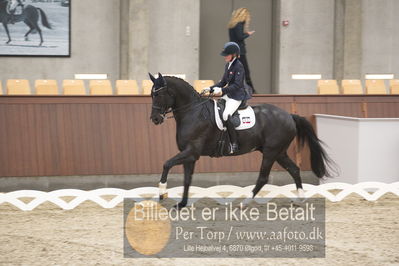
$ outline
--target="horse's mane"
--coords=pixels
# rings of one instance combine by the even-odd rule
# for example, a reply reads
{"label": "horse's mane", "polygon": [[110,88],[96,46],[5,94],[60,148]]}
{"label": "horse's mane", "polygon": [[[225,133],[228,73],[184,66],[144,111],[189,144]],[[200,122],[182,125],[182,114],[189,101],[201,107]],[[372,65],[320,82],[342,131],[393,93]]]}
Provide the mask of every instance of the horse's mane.
{"label": "horse's mane", "polygon": [[186,88],[191,90],[194,96],[195,95],[196,97],[200,97],[200,94],[195,90],[193,86],[186,81],[180,78],[172,76],[166,76],[164,77],[168,84],[170,82],[175,85],[181,87],[186,87]]}

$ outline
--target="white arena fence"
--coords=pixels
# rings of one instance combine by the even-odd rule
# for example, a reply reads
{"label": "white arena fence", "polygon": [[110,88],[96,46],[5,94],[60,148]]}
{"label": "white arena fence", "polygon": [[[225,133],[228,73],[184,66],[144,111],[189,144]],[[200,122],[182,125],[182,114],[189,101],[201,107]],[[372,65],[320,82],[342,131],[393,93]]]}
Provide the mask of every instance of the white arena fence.
{"label": "white arena fence", "polygon": [[[156,187],[144,187],[129,190],[110,188],[105,188],[88,191],[73,189],[65,189],[48,192],[29,190],[23,190],[6,193],[0,193],[0,204],[9,203],[22,210],[27,211],[34,209],[43,203],[50,202],[66,210],[73,209],[88,200],[96,203],[104,208],[113,208],[122,202],[124,198],[149,198],[158,199],[160,190]],[[367,201],[376,201],[382,196],[387,193],[392,193],[399,197],[399,182],[389,184],[378,182],[364,182],[359,184],[336,183],[329,183],[318,185],[303,184],[306,198],[314,196],[322,196],[332,202],[339,202],[352,193],[356,193]],[[254,186],[241,187],[229,185],[222,185],[206,188],[196,187],[194,186],[190,187],[190,198],[193,200],[201,198],[213,198],[217,201],[219,199],[224,202],[231,200],[232,201],[238,198],[248,198],[252,197],[252,190]],[[256,197],[255,200],[259,199],[280,197],[297,198],[296,188],[294,184],[283,186],[265,185]],[[168,197],[180,200],[182,195],[183,187],[168,188]],[[24,203],[21,198],[33,198],[29,203]],[[72,200],[66,201],[61,197],[74,197]],[[104,196],[113,198],[110,200],[103,199]]]}

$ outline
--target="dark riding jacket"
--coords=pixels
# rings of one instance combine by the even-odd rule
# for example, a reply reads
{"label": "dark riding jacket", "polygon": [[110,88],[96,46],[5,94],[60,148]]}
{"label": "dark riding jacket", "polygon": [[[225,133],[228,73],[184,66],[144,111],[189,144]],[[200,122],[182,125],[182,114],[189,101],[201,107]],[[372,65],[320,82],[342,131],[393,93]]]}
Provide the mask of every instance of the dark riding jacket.
{"label": "dark riding jacket", "polygon": [[244,84],[245,76],[245,71],[243,66],[237,57],[228,69],[229,63],[225,64],[225,71],[223,76],[221,80],[216,84],[210,87],[212,88],[217,87],[221,87],[223,95],[227,94],[228,97],[239,101],[246,100],[251,98],[246,89]]}

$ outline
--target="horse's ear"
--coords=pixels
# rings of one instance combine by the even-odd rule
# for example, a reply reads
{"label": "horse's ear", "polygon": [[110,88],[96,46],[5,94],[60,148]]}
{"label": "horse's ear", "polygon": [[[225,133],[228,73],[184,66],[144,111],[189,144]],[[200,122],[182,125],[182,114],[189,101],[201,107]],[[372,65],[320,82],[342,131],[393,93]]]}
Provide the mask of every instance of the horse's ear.
{"label": "horse's ear", "polygon": [[150,78],[155,85],[156,78],[150,73],[148,73]]}
{"label": "horse's ear", "polygon": [[166,81],[162,75],[162,74],[158,72],[158,79],[161,79],[164,87],[165,85],[166,87]]}

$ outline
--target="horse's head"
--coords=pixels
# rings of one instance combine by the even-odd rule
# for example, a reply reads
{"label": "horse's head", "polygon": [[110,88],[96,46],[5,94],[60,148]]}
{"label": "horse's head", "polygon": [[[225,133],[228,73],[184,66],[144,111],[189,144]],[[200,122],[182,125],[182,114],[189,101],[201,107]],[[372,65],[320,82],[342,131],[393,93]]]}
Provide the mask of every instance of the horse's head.
{"label": "horse's head", "polygon": [[158,78],[155,78],[152,74],[148,73],[153,83],[153,86],[151,92],[152,102],[152,106],[151,119],[155,125],[161,124],[164,120],[166,113],[170,111],[173,106],[175,101],[174,96],[166,81],[164,77],[159,73]]}

